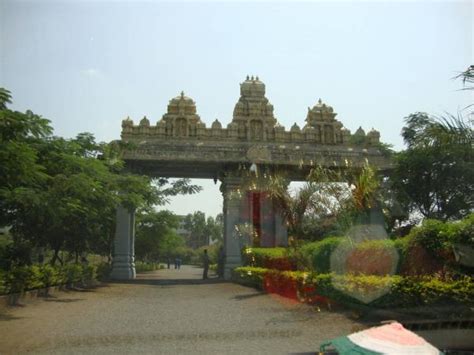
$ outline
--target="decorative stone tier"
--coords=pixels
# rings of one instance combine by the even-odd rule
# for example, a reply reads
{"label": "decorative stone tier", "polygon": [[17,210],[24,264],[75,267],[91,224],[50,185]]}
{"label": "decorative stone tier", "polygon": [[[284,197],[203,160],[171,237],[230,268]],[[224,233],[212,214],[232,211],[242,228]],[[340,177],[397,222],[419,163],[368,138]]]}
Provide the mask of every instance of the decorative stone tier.
{"label": "decorative stone tier", "polygon": [[185,96],[183,92],[178,96],[170,100],[166,114],[153,126],[145,116],[137,125],[129,118],[122,121],[122,140],[135,142],[148,141],[185,141],[189,142],[200,141],[259,142],[296,143],[306,143],[316,145],[350,145],[350,141],[356,141],[365,147],[378,146],[380,135],[378,131],[373,130],[366,134],[361,128],[352,136],[350,131],[343,127],[342,123],[335,119],[336,114],[331,106],[326,105],[319,99],[318,103],[312,108],[308,108],[308,112],[305,125],[302,129],[295,123],[288,131],[279,124],[273,113],[273,107],[265,96],[265,86],[258,78],[249,77],[241,84],[240,97],[234,109],[232,121],[224,129],[221,123],[216,119],[208,129],[197,113],[195,102],[190,98]]}
{"label": "decorative stone tier", "polygon": [[266,142],[262,143],[235,143],[227,141],[166,141],[149,141],[143,140],[132,149],[126,151],[124,157],[128,167],[133,171],[153,176],[164,177],[220,178],[222,172],[233,171],[242,167],[248,167],[253,163],[260,165],[265,165],[284,170],[292,180],[303,180],[312,167],[321,166],[337,168],[354,167],[361,167],[367,162],[383,171],[392,169],[392,161],[385,156],[375,147],[367,148],[343,146],[336,146],[301,144],[287,143],[283,144]]}

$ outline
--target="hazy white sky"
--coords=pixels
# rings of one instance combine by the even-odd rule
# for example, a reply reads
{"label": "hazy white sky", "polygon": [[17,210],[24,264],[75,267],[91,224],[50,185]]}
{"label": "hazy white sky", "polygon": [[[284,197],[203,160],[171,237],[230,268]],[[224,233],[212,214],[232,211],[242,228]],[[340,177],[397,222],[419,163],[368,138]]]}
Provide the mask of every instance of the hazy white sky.
{"label": "hazy white sky", "polygon": [[[29,109],[51,120],[57,135],[72,137],[81,132],[92,132],[100,142],[119,138],[121,120],[128,115],[136,121],[145,115],[155,124],[165,112],[168,101],[182,90],[196,101],[198,113],[207,126],[217,117],[225,125],[231,120],[233,108],[239,97],[239,84],[248,75],[258,75],[267,85],[267,96],[275,108],[275,115],[281,124],[288,128],[296,121],[302,127],[308,106],[313,106],[319,97],[334,107],[342,123],[353,131],[360,126],[367,130],[374,127],[381,132],[381,140],[403,149],[400,133],[404,117],[418,110],[436,114],[455,113],[472,102],[472,93],[459,91],[462,83],[451,79],[473,62],[473,5],[471,1],[417,1],[387,2],[381,1],[249,2],[77,1],[0,1],[0,85],[12,91],[14,102],[11,108],[19,110]],[[195,180],[206,188],[199,196],[177,198],[167,207],[181,215],[199,210],[215,216],[222,208],[222,199],[217,186],[211,181]]]}

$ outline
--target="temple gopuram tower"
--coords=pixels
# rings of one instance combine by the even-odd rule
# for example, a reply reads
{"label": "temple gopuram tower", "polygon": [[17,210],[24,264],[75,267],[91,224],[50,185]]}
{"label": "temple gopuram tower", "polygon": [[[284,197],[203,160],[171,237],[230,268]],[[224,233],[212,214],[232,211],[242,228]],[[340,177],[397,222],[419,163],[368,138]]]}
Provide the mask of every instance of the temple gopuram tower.
{"label": "temple gopuram tower", "polygon": [[273,107],[265,96],[265,84],[260,81],[258,77],[254,78],[253,75],[250,79],[247,75],[246,80],[240,84],[240,97],[234,109],[232,122],[237,128],[237,136],[239,140],[254,140],[265,141],[274,137],[273,131],[277,121],[274,117],[273,112]]}

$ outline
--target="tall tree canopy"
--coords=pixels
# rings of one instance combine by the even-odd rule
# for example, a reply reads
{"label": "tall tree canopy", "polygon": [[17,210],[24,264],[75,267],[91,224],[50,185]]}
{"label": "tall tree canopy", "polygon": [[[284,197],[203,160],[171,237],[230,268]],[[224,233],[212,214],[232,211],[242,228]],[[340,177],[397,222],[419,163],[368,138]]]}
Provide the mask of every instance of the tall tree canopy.
{"label": "tall tree canopy", "polygon": [[407,145],[407,149],[396,156],[396,167],[393,177],[394,185],[398,192],[398,199],[412,212],[420,212],[424,217],[445,220],[462,218],[469,214],[474,209],[474,152],[473,148],[474,138],[472,124],[461,117],[452,116],[442,119],[434,118],[425,113],[415,113],[405,119],[406,124],[402,132],[403,139]]}
{"label": "tall tree canopy", "polygon": [[114,234],[116,206],[121,204],[130,209],[139,209],[143,211],[151,211],[153,205],[161,205],[168,202],[168,197],[173,195],[198,192],[201,188],[192,184],[186,179],[178,180],[171,183],[166,179],[153,180],[149,177],[126,173],[120,155],[123,148],[120,143],[97,143],[91,133],[81,133],[74,139],[68,139],[52,136],[53,130],[49,121],[29,111],[25,113],[9,110],[8,105],[11,101],[11,95],[6,89],[0,89],[0,170],[0,225],[11,225],[15,243],[28,242],[33,246],[48,248],[54,250],[53,263],[58,259],[60,250],[66,250],[78,257],[82,252],[92,252],[110,256]]}

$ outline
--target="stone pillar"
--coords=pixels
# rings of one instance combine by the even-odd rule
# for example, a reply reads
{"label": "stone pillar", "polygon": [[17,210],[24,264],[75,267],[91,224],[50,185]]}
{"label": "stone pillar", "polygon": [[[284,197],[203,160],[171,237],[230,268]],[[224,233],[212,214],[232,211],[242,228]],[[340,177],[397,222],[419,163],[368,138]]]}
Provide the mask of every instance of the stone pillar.
{"label": "stone pillar", "polygon": [[275,225],[275,242],[276,246],[288,246],[288,233],[286,224],[279,211],[275,208],[274,209],[274,213],[275,219],[274,217]]}
{"label": "stone pillar", "polygon": [[276,247],[275,222],[274,205],[271,199],[264,193],[260,194],[260,216],[261,232],[260,247]]}
{"label": "stone pillar", "polygon": [[134,279],[136,275],[134,260],[135,227],[135,217],[134,212],[129,210],[122,206],[118,206],[116,216],[116,226],[112,269],[110,277],[113,279],[122,280]]}
{"label": "stone pillar", "polygon": [[227,177],[222,180],[221,189],[224,201],[223,205],[224,227],[224,249],[225,253],[224,276],[224,280],[230,280],[231,278],[232,269],[242,265],[241,254],[242,242],[235,232],[235,226],[241,222],[240,209],[242,196],[237,191],[240,186],[240,179]]}

